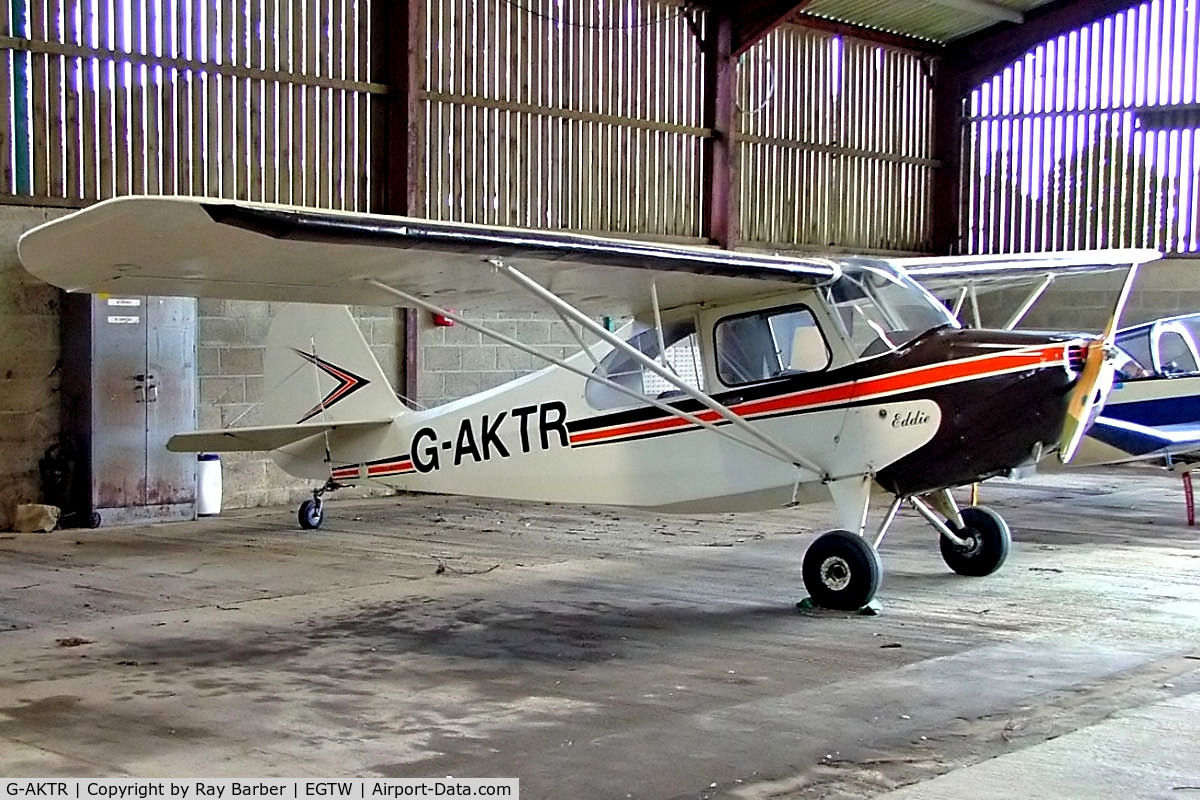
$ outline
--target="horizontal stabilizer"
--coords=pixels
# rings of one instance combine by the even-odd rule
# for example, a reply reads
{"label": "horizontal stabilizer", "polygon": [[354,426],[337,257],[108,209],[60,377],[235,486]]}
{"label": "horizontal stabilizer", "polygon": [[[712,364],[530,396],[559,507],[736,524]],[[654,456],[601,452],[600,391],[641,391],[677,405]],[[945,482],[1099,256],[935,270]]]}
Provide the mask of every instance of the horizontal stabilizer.
{"label": "horizontal stabilizer", "polygon": [[305,423],[286,425],[242,427],[182,433],[172,436],[167,445],[168,449],[175,452],[222,452],[245,451],[270,451],[325,432],[365,430],[376,428],[381,429],[391,424],[392,418],[387,419],[330,423]]}

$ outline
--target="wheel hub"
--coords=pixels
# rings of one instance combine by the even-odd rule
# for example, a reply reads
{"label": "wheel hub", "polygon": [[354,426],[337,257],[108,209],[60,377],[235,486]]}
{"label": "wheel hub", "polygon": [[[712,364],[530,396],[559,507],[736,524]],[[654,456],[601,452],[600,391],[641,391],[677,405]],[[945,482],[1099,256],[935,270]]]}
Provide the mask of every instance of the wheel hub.
{"label": "wheel hub", "polygon": [[820,571],[822,583],[831,590],[838,591],[845,589],[850,584],[851,572],[848,562],[843,558],[833,555],[822,562]]}
{"label": "wheel hub", "polygon": [[955,549],[967,556],[973,556],[977,554],[981,548],[981,541],[979,536],[973,531],[962,531],[958,533],[965,543]]}

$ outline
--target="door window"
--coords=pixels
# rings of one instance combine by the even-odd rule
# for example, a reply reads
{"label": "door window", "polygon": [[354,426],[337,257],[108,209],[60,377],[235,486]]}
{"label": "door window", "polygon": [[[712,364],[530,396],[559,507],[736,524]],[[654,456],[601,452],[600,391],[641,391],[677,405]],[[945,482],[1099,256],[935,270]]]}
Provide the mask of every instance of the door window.
{"label": "door window", "polygon": [[725,385],[736,386],[791,375],[824,370],[831,360],[829,347],[811,311],[805,306],[769,309],[721,319],[714,328],[718,377]]}
{"label": "door window", "polygon": [[1124,350],[1135,360],[1144,365],[1153,365],[1150,340],[1150,329],[1145,327],[1116,337],[1116,344]]}

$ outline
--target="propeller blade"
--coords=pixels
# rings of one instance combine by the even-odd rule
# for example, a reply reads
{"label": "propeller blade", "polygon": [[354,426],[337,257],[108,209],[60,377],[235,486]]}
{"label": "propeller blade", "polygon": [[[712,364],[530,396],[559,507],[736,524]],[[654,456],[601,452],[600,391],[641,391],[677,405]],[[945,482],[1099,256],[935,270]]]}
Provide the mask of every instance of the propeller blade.
{"label": "propeller blade", "polygon": [[1067,415],[1060,438],[1058,456],[1062,463],[1068,463],[1074,456],[1085,434],[1104,405],[1111,390],[1115,373],[1113,345],[1119,319],[1130,294],[1139,263],[1132,263],[1129,269],[1112,313],[1099,339],[1087,342],[1084,366],[1069,397]]}
{"label": "propeller blade", "polygon": [[1058,457],[1062,463],[1068,463],[1074,456],[1084,436],[1102,407],[1111,388],[1115,371],[1103,341],[1098,339],[1087,343],[1084,366],[1069,397],[1067,414],[1060,439]]}

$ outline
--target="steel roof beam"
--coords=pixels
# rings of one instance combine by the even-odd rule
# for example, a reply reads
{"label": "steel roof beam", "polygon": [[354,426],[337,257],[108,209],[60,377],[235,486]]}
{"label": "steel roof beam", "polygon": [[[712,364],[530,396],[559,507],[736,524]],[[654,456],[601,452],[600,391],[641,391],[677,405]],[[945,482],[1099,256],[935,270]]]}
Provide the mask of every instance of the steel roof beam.
{"label": "steel roof beam", "polygon": [[1074,31],[1113,14],[1119,13],[1140,4],[1141,0],[1056,0],[1025,12],[1023,25],[1006,22],[997,24],[977,33],[948,43],[945,57],[957,63],[965,88],[977,85],[1039,45],[1058,36]]}

